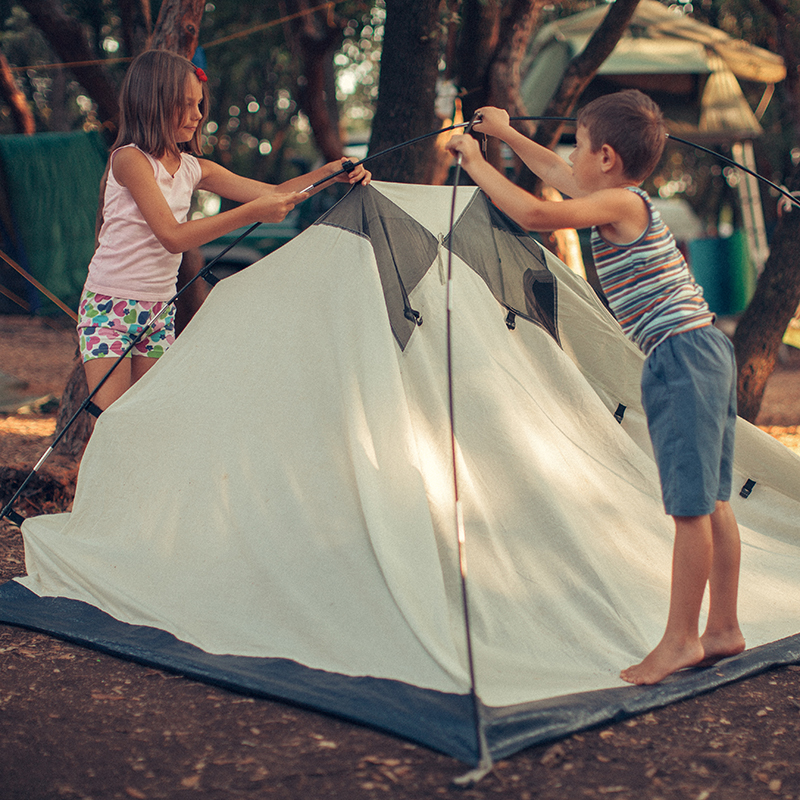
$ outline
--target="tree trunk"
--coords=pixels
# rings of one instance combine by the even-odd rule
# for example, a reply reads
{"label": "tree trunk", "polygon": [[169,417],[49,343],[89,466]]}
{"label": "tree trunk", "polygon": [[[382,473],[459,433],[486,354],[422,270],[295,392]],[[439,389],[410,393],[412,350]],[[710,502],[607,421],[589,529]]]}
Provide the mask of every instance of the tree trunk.
{"label": "tree trunk", "polygon": [[[190,58],[196,49],[201,17],[205,5],[194,0],[166,0],[162,5],[151,47],[177,51]],[[57,432],[61,431],[87,397],[88,389],[82,364],[78,360],[70,377],[60,402],[57,419]],[[59,444],[62,452],[76,457],[81,455],[94,427],[94,419],[85,411],[77,418]],[[176,330],[182,330],[202,303],[207,293],[207,287],[196,280],[191,289],[183,294],[176,304]],[[203,256],[197,248],[184,254],[178,278],[178,286],[182,286],[189,282],[203,266]],[[142,0],[142,10],[146,5],[150,11],[147,0]]]}
{"label": "tree trunk", "polygon": [[[593,34],[583,51],[576,56],[570,63],[557,92],[550,102],[543,116],[567,117],[571,114],[581,95],[600,67],[617,45],[637,7],[639,0],[617,0],[611,4],[605,17]],[[564,123],[544,121],[538,124],[534,140],[551,149],[559,142]]]}
{"label": "tree trunk", "polygon": [[0,96],[8,104],[17,132],[23,134],[33,134],[35,130],[35,120],[24,94],[17,86],[12,70],[4,54],[0,53]]}
{"label": "tree trunk", "polygon": [[121,21],[121,30],[125,54],[135,56],[147,48],[153,30],[150,0],[118,0],[118,5]]}
{"label": "tree trunk", "polygon": [[[61,397],[56,419],[56,434],[60,433],[70,421],[72,417],[88,395],[88,387],[82,361],[78,358],[68,380]],[[81,456],[94,428],[94,417],[85,411],[76,418],[59,442],[58,451],[74,458]]]}
{"label": "tree trunk", "polygon": [[150,46],[153,49],[163,49],[172,51],[189,58],[193,56],[198,44],[201,18],[205,7],[205,0],[164,0],[161,6]]}
{"label": "tree trunk", "polygon": [[[738,381],[737,386],[738,414],[753,423],[759,414],[767,381],[774,369],[784,333],[800,302],[800,261],[797,250],[797,242],[800,235],[800,208],[794,207],[783,214],[772,238],[770,254],[757,283],[754,295],[739,321],[733,339],[737,360]],[[800,134],[800,79],[798,59],[795,46],[800,34],[800,20],[778,0],[761,0],[761,5],[775,18],[777,50],[784,59],[787,72],[783,91],[787,99],[784,110],[790,118],[795,142]],[[800,190],[800,170],[795,169],[789,184],[793,191]]]}
{"label": "tree trunk", "polygon": [[[292,18],[285,23],[286,38],[299,63],[296,93],[299,105],[308,118],[317,145],[327,162],[342,157],[343,149],[339,128],[338,106],[336,101],[332,59],[342,40],[343,21],[328,8]],[[287,0],[280,5],[284,16],[297,14],[308,10],[313,4],[305,0]]]}
{"label": "tree trunk", "polygon": [[67,14],[61,4],[55,0],[20,0],[20,3],[43,34],[51,47],[61,60],[71,64],[71,71],[97,105],[99,118],[103,121],[115,120],[118,112],[117,89],[106,75],[90,45],[83,29],[78,21]]}
{"label": "tree trunk", "polygon": [[[521,80],[520,65],[525,54],[532,32],[536,27],[546,0],[513,0],[504,7],[501,19],[497,50],[487,72],[487,105],[506,109],[510,116],[525,116],[527,112],[519,92]],[[501,149],[498,141],[490,138],[487,143],[487,158],[493,165],[502,170]],[[520,123],[519,128],[528,135],[533,135],[536,126],[529,122]]]}
{"label": "tree trunk", "polygon": [[[439,0],[387,0],[385,34],[380,71],[379,90],[369,148],[370,156],[390,147],[434,130],[438,124],[435,114],[436,82],[438,74],[439,43],[437,27]],[[428,183],[434,167],[436,151],[429,140],[402,148],[370,163],[370,168],[377,179],[408,183]]]}
{"label": "tree trunk", "polygon": [[487,78],[500,41],[501,0],[464,0],[461,9],[462,26],[457,51],[459,80],[462,94],[462,108],[465,119],[470,119],[478,108],[487,105],[488,91]]}
{"label": "tree trunk", "polygon": [[[800,236],[800,208],[793,207],[782,215],[773,237],[770,253],[759,279],[753,297],[738,323],[733,339],[736,354],[738,374],[737,394],[739,415],[751,422],[757,419],[767,381],[774,369],[784,333],[800,302],[800,257],[797,246]],[[794,191],[800,190],[800,169],[796,169],[789,186]]]}

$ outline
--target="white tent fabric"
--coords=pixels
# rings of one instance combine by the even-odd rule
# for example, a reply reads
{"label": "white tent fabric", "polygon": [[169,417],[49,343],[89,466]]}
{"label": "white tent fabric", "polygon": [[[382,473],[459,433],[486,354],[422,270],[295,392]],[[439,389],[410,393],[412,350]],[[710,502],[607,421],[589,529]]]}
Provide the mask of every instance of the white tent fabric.
{"label": "white tent fabric", "polygon": [[[28,576],[16,580],[38,599],[65,598],[98,609],[123,624],[160,630],[209,654],[292,662],[316,674],[375,679],[444,696],[468,697],[470,686],[456,532],[447,385],[446,301],[447,245],[453,246],[452,342],[458,474],[465,533],[476,697],[493,712],[611,689],[618,698],[641,698],[643,689],[622,684],[618,670],[641,659],[660,639],[667,611],[672,529],[664,513],[639,397],[640,355],[586,284],[550,254],[538,256],[554,278],[558,341],[526,315],[522,276],[505,284],[501,303],[465,254],[473,248],[535,246],[518,232],[483,223],[489,203],[475,188],[457,190],[459,223],[448,240],[451,188],[374,183],[354,190],[326,217],[271,255],[220,284],[164,359],[100,418],[83,460],[72,513],[29,519],[23,525]],[[800,458],[743,420],[737,429],[736,488],[755,480],[750,496],[733,498],[743,537],[741,617],[749,648],[797,635],[800,600]],[[395,265],[422,324],[401,335],[388,305],[395,296],[376,254],[376,224],[395,242]],[[508,753],[542,736],[528,730],[496,749]],[[425,257],[424,267],[411,279],[406,262]],[[0,587],[0,619],[13,619]],[[35,620],[35,612],[20,623],[59,631]],[[509,308],[519,313],[513,330],[505,323]],[[410,251],[413,237],[432,245]],[[612,414],[624,405],[622,425]],[[368,217],[370,230],[355,230]]]}

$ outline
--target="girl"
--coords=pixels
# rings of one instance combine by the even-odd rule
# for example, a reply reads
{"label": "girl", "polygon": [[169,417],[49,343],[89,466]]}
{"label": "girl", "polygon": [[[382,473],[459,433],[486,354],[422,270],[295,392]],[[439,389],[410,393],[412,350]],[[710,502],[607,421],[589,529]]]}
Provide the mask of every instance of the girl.
{"label": "girl", "polygon": [[[80,303],[78,328],[81,354],[90,392],[99,384],[152,315],[157,314],[174,294],[181,254],[240,227],[259,222],[279,222],[311,193],[297,191],[341,170],[344,159],[328,163],[314,171],[274,186],[237,176],[214,162],[198,159],[202,127],[208,111],[207,77],[190,61],[170,51],[152,50],[137,56],[126,75],[121,92],[119,133],[111,151],[102,197],[102,224]],[[126,358],[117,365],[94,396],[94,404],[105,410],[150,368],[174,340],[174,307],[162,314],[150,332],[138,341]],[[193,190],[204,189],[242,204],[210,218],[187,220]],[[369,173],[361,165],[336,179],[348,183],[369,182]]]}

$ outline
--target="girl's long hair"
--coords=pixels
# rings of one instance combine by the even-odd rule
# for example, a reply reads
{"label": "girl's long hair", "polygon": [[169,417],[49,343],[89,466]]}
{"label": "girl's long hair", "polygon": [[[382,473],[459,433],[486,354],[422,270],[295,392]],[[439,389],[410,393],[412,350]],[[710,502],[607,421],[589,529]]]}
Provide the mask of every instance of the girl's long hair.
{"label": "girl's long hair", "polygon": [[142,53],[131,64],[123,82],[120,99],[120,120],[118,134],[112,150],[131,143],[158,159],[170,152],[188,151],[197,155],[201,155],[201,135],[208,113],[208,91],[206,81],[201,82],[203,97],[201,108],[203,117],[191,141],[184,143],[175,143],[175,133],[186,107],[186,80],[188,75],[196,73],[195,65],[184,57],[168,50],[150,50]]}
{"label": "girl's long hair", "polygon": [[[110,152],[128,144],[134,144],[157,159],[169,152],[187,151],[201,156],[201,134],[208,115],[209,102],[207,82],[201,81],[203,91],[202,118],[191,141],[184,143],[175,143],[175,131],[186,106],[186,77],[190,74],[197,74],[195,66],[191,61],[173,52],[164,50],[152,50],[141,53],[131,64],[123,82],[120,98],[120,119],[118,133]],[[95,246],[103,223],[104,197],[111,161],[110,157],[101,180],[95,235]]]}

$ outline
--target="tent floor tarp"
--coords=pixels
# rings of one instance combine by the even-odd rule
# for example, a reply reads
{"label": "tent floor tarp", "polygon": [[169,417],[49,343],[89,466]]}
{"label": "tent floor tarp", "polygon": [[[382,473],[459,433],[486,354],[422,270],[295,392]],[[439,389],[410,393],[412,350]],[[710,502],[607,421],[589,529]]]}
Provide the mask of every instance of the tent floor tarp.
{"label": "tent floor tarp", "polygon": [[[586,283],[500,214],[474,186],[457,190],[456,223],[450,231],[451,188],[372,183],[355,189],[302,234],[264,259],[220,283],[174,345],[150,372],[100,417],[83,458],[72,512],[27,519],[22,526],[27,575],[0,587],[0,619],[229,687],[308,706],[394,733],[471,763],[654,708],[800,658],[800,459],[762,431],[738,421],[732,504],[743,534],[740,621],[750,650],[709,668],[682,671],[655,687],[629,687],[618,678],[620,669],[640,660],[662,637],[668,598],[673,526],[665,514],[639,396],[642,359]],[[457,519],[463,523],[467,574],[462,582]],[[447,386],[454,388],[455,437],[451,437]],[[453,460],[458,466],[459,506],[454,503]],[[448,319],[451,323],[452,369],[448,368]]]}
{"label": "tent floor tarp", "polygon": [[[126,624],[88,604],[64,598],[39,597],[12,580],[0,586],[0,621],[49,634],[86,647],[251,696],[281,700],[326,713],[394,734],[471,764],[478,763],[478,746],[473,734],[473,704],[469,696],[433,692],[400,682],[325,673],[285,659],[263,659],[210,654],[161,630]],[[624,720],[768,670],[800,661],[800,634],[786,639],[757,647],[708,668],[686,670],[653,687],[621,687],[552,698],[505,709],[482,708],[486,737],[494,759],[505,757],[529,746],[546,743],[597,725]]]}

